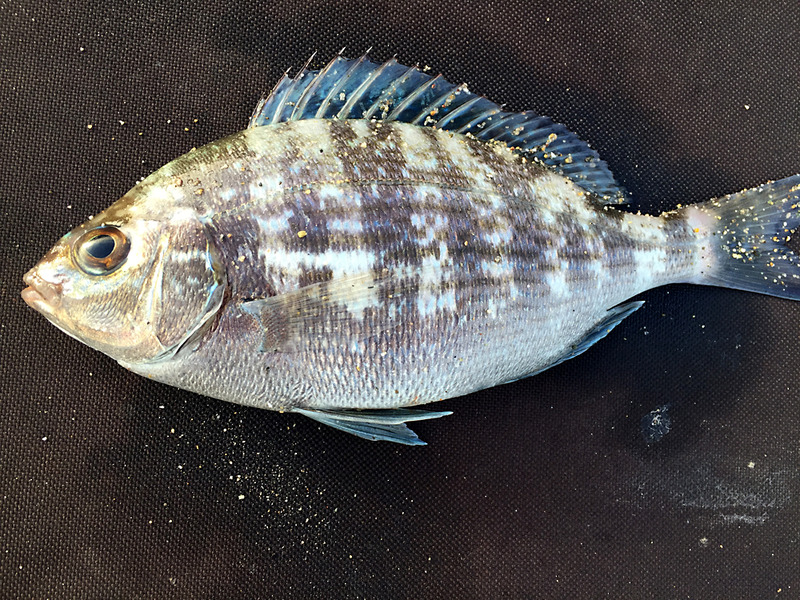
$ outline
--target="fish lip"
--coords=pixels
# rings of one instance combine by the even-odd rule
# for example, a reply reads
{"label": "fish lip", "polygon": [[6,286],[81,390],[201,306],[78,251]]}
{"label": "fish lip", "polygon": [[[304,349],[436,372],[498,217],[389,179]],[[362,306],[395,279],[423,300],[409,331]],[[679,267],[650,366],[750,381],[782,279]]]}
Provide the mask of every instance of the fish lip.
{"label": "fish lip", "polygon": [[27,305],[36,310],[42,312],[49,312],[50,308],[45,299],[37,290],[29,286],[24,289],[21,293],[22,299]]}
{"label": "fish lip", "polygon": [[29,286],[21,291],[22,298],[30,307],[42,312],[49,313],[61,303],[62,285],[50,282],[43,279],[32,269],[23,277],[23,281]]}

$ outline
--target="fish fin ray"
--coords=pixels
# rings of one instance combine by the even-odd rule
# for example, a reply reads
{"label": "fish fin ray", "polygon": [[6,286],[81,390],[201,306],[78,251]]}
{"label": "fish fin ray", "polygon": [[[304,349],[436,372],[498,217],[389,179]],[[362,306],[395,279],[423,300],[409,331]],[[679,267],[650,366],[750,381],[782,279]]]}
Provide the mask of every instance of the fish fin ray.
{"label": "fish fin ray", "polygon": [[250,118],[247,128],[253,128],[274,123],[279,123],[286,120],[288,115],[284,114],[288,101],[288,97],[294,93],[300,85],[308,83],[308,80],[303,81],[303,73],[299,74],[296,78],[290,78],[287,70],[275,86],[269,96],[265,97],[259,102]]}
{"label": "fish fin ray", "polygon": [[296,109],[308,88],[314,84],[316,80],[317,71],[311,71],[307,68],[315,56],[314,52],[295,77],[289,77],[289,69],[284,73],[268,96],[260,100],[250,117],[247,129],[292,120],[294,116],[299,114]]}
{"label": "fish fin ray", "polygon": [[373,62],[365,55],[357,59],[347,59],[339,55],[320,70],[303,69],[293,78],[285,74],[267,97],[260,101],[249,122],[249,128],[295,120],[316,118],[329,119],[370,119],[403,122],[473,136],[485,142],[502,142],[515,152],[541,164],[562,175],[604,203],[625,203],[627,197],[606,164],[590,146],[565,127],[548,118],[529,111],[520,113],[504,111],[501,106],[468,90],[465,84],[456,85],[447,81],[440,75],[430,75],[415,67],[400,64],[393,58],[383,63]]}
{"label": "fish fin ray", "polygon": [[379,65],[370,61],[366,57],[362,57],[361,64],[370,65],[371,70],[366,78],[349,95],[345,90],[344,94],[345,102],[336,117],[340,119],[364,119],[379,118],[374,116],[380,104],[380,98],[386,87],[388,82],[394,81],[407,68],[391,59]]}
{"label": "fish fin ray", "polygon": [[566,353],[558,362],[560,363],[573,358],[581,354],[605,337],[618,325],[625,319],[644,305],[645,301],[634,301],[618,305],[608,310],[606,315],[589,331],[583,339]]}
{"label": "fish fin ray", "polygon": [[375,441],[387,441],[413,446],[426,445],[405,423],[438,418],[452,414],[450,411],[431,411],[408,409],[350,410],[346,409],[342,410],[294,408],[292,412],[297,412],[326,425],[357,436],[364,439]]}
{"label": "fish fin ray", "polygon": [[525,376],[528,377],[533,376],[573,358],[583,353],[606,336],[618,325],[626,318],[644,305],[644,301],[635,301],[622,304],[609,309],[603,319],[596,323],[578,343],[574,345],[566,352],[554,361],[542,368]]}
{"label": "fish fin ray", "polygon": [[800,225],[800,173],[792,176],[721,198],[684,207],[680,210],[691,229],[709,238],[704,250],[702,272],[687,281],[692,283],[733,288],[800,301],[800,257],[786,245]]}
{"label": "fish fin ray", "polygon": [[352,61],[342,58],[345,64],[346,70],[343,76],[337,79],[334,74],[330,76],[332,80],[329,93],[320,105],[314,118],[326,119],[339,118],[338,115],[347,100],[347,91],[349,82],[354,81],[360,81],[358,77],[363,77],[365,72],[368,74],[370,71],[362,66],[366,56],[363,56],[360,60]]}

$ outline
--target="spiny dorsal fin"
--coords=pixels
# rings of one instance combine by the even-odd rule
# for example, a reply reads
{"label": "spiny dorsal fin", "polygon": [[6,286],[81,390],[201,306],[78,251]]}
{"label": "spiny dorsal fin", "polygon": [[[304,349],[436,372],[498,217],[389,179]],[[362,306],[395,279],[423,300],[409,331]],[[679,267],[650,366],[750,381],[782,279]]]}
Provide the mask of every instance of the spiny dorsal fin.
{"label": "spiny dorsal fin", "polygon": [[622,203],[627,197],[600,156],[575,134],[548,118],[531,112],[516,113],[503,111],[499,105],[469,91],[465,84],[455,85],[444,80],[441,75],[432,76],[415,67],[405,66],[392,59],[381,64],[373,62],[365,55],[358,59],[348,59],[339,55],[322,69],[317,71],[304,68],[293,78],[286,73],[268,96],[260,101],[250,119],[249,128],[295,120],[314,119],[369,119],[404,122],[473,136],[481,140],[503,142],[511,149],[547,166],[606,203]]}

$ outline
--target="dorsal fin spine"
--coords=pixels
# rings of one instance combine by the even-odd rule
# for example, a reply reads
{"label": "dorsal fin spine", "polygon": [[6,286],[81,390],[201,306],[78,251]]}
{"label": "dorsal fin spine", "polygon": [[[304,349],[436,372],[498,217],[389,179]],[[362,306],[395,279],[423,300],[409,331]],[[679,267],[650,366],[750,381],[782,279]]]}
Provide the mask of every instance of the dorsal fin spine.
{"label": "dorsal fin spine", "polygon": [[[280,100],[275,107],[272,114],[272,122],[279,122],[288,95],[291,87],[285,86],[285,89],[280,94]],[[286,82],[292,80],[290,79],[287,71],[276,86],[276,90]]]}
{"label": "dorsal fin spine", "polygon": [[[390,92],[394,84],[394,82],[384,89],[366,109],[362,111],[360,117],[366,119],[371,119],[380,106],[383,100]],[[387,71],[399,63],[393,58],[383,63],[378,69],[377,68],[369,79],[369,85],[371,85]],[[363,96],[363,90],[361,95]]]}
{"label": "dorsal fin spine", "polygon": [[372,81],[376,78],[380,71],[389,61],[376,68],[370,74],[349,97],[339,113],[340,118],[348,118],[349,114],[355,105],[362,97],[364,93],[369,87]]}
{"label": "dorsal fin spine", "polygon": [[[435,113],[441,108],[447,97],[451,94],[453,90],[445,85],[445,89],[443,93],[439,94],[434,100],[430,102],[428,106],[421,110],[414,119],[410,121],[412,124],[425,125],[426,118],[429,117],[434,118]],[[436,75],[438,76],[430,81],[429,89],[433,89],[438,83],[444,82],[441,75]]]}
{"label": "dorsal fin spine", "polygon": [[418,98],[423,91],[431,82],[430,78],[428,81],[425,81],[419,85],[407,96],[396,105],[389,114],[387,121],[395,121],[411,103]]}
{"label": "dorsal fin spine", "polygon": [[[287,118],[290,120],[302,117],[302,110],[298,110],[298,106],[303,102],[303,98],[307,96],[309,87],[313,87],[321,78],[316,77],[317,72],[313,72],[314,75],[302,89],[300,95],[293,101],[293,105],[289,115]],[[304,64],[297,77],[298,81],[312,74],[312,73],[308,68],[318,52],[314,51]],[[331,65],[335,60],[330,63]]]}
{"label": "dorsal fin spine", "polygon": [[291,120],[302,117],[305,108],[309,100],[320,84],[323,80],[323,76],[332,70],[337,63],[336,58],[334,60],[328,63],[320,72],[319,76],[315,76],[309,85],[304,91],[293,109],[290,119]]}
{"label": "dorsal fin spine", "polygon": [[[333,99],[339,94],[346,84],[351,78],[354,73],[366,59],[366,54],[357,60],[353,61],[353,64],[347,69],[345,73],[335,86],[332,86],[331,90],[321,104],[320,108],[316,113],[315,118],[324,118],[328,117],[327,112],[329,106]],[[342,118],[338,114],[330,117],[331,118]]]}
{"label": "dorsal fin spine", "polygon": [[[396,84],[387,87],[378,97],[369,110],[365,113],[364,118],[371,119],[379,108],[390,100],[392,95],[400,85],[406,81],[417,69],[416,65],[408,68],[396,79]],[[395,61],[394,64],[400,64]]]}
{"label": "dorsal fin spine", "polygon": [[280,94],[279,89],[287,78],[288,72],[285,72],[283,76],[279,80],[274,87],[269,96],[262,98],[257,105],[251,117],[250,122],[251,127],[263,120],[268,123],[270,121],[270,117],[266,115],[268,105],[275,100],[277,94]]}

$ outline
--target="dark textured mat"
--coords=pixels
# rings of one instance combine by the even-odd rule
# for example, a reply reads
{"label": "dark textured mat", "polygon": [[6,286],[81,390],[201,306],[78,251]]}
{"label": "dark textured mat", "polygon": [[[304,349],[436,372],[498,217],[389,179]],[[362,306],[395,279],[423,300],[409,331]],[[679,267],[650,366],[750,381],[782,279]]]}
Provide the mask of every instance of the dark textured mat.
{"label": "dark textured mat", "polygon": [[800,304],[733,291],[674,286],[642,295],[648,303],[590,352],[540,376],[445,403],[454,416],[414,427],[430,445],[414,449],[365,442],[298,417],[242,408],[142,380],[56,330],[20,301],[21,276],[66,231],[105,207],[147,173],[192,148],[242,128],[256,102],[288,66],[299,66],[317,49],[318,67],[339,50],[425,64],[514,109],[533,108],[570,126],[598,149],[644,211],[658,211],[800,172],[800,49],[800,10],[796,2],[454,2],[364,3],[325,1],[256,3],[59,3],[0,1],[0,461],[0,598],[800,598],[798,409]]}

